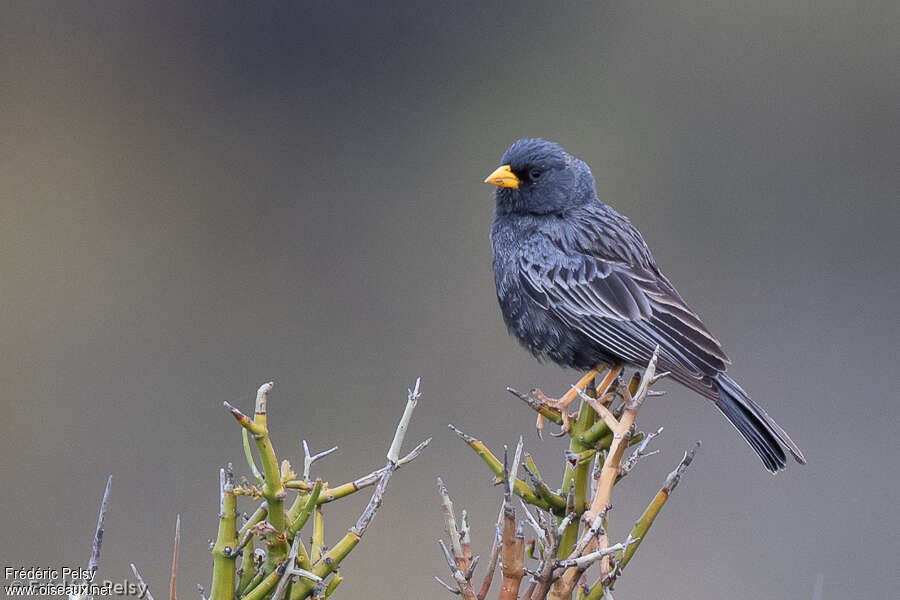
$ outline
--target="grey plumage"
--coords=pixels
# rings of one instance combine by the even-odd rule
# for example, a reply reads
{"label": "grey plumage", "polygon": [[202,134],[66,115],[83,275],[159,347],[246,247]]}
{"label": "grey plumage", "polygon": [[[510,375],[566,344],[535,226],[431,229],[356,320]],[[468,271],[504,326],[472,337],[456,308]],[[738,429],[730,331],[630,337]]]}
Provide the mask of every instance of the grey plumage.
{"label": "grey plumage", "polygon": [[537,139],[518,140],[506,151],[501,162],[509,167],[511,183],[495,192],[496,208],[491,233],[496,289],[504,320],[511,333],[537,357],[549,359],[563,366],[586,370],[600,363],[622,362],[637,366],[646,364],[657,345],[660,349],[660,369],[670,371],[673,379],[714,402],[762,459],[767,469],[774,472],[786,467],[785,446],[798,462],[806,462],[800,450],[779,425],[724,372],[730,362],[718,342],[659,269],[640,233],[626,218],[598,200],[589,166],[552,143]]}

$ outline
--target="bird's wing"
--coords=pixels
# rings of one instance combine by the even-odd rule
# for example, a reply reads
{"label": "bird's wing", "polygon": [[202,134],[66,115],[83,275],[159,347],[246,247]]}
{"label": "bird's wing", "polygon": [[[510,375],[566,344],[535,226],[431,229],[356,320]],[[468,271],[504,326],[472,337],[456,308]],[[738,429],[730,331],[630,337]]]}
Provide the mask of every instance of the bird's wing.
{"label": "bird's wing", "polygon": [[[546,253],[524,253],[519,262],[519,277],[523,287],[532,299],[605,349],[629,362],[641,364],[647,361],[656,347],[660,346],[663,365],[686,384],[725,369],[728,360],[717,341],[664,277],[649,263],[645,266],[613,261],[600,256],[577,252],[554,255],[555,259]],[[541,256],[533,261],[530,256]]]}

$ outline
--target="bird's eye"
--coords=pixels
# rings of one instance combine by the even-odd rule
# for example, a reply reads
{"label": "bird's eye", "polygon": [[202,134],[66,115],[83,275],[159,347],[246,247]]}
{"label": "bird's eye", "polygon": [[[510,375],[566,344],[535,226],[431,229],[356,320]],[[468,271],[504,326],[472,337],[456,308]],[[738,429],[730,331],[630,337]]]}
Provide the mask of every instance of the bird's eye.
{"label": "bird's eye", "polygon": [[539,179],[542,174],[542,170],[534,168],[536,169],[531,169],[529,173],[529,177],[533,180],[535,180]]}

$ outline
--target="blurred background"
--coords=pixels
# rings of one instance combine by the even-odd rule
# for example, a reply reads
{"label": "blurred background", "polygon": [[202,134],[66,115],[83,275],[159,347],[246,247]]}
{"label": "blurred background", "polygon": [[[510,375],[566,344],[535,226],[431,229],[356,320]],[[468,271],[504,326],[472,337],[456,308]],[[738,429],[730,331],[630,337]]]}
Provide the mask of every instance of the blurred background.
{"label": "blurred background", "polygon": [[[208,587],[217,508],[217,468],[229,460],[245,475],[238,427],[221,405],[225,399],[249,411],[258,384],[275,379],[269,406],[278,456],[301,460],[300,438],[316,449],[341,446],[313,470],[335,485],[380,466],[410,384],[421,375],[423,394],[407,443],[435,436],[424,456],[396,474],[371,531],[346,563],[341,598],[443,598],[431,575],[447,571],[434,540],[443,533],[434,477],[443,475],[459,508],[469,508],[477,553],[487,555],[500,493],[475,455],[445,428],[450,421],[499,452],[522,432],[544,475],[558,472],[563,441],[536,439],[532,414],[504,391],[506,385],[561,395],[577,374],[537,363],[507,335],[496,306],[488,239],[493,189],[481,183],[513,139],[529,135],[553,139],[592,165],[599,195],[638,225],[668,276],[726,346],[737,378],[805,450],[810,464],[772,477],[716,410],[680,388],[647,404],[638,421],[643,429],[666,426],[656,455],[615,491],[612,535],[622,537],[687,447],[702,438],[702,450],[616,590],[621,598],[810,598],[821,573],[824,598],[897,598],[900,409],[896,397],[900,239],[900,6],[895,2],[664,2],[628,3],[416,3],[375,6],[326,2],[282,6],[163,3],[6,3],[0,11],[0,379],[5,389],[0,426],[2,565],[55,566],[86,563],[104,478],[114,476],[99,578],[122,581],[135,561],[159,598],[166,590],[175,514],[182,516],[180,595],[191,597],[198,582]],[[367,492],[327,508],[326,537],[334,543],[366,503]]]}

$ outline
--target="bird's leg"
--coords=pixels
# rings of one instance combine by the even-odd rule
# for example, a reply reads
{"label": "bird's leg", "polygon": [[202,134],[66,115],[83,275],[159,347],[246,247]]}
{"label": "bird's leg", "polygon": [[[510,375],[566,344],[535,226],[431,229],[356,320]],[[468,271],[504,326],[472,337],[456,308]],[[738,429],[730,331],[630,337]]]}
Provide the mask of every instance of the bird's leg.
{"label": "bird's leg", "polygon": [[[534,390],[533,394],[546,405],[559,410],[562,418],[562,431],[567,432],[571,429],[570,418],[568,412],[568,407],[571,403],[588,384],[597,377],[603,368],[602,365],[590,370],[569,390],[561,397],[557,399],[550,398],[545,395],[539,390]],[[614,379],[613,371],[618,375],[618,369],[612,369],[604,379],[604,383],[608,378],[610,383],[606,383],[601,389],[604,393],[605,390]],[[542,431],[543,423],[543,418],[539,413],[536,425],[539,433]]]}
{"label": "bird's leg", "polygon": [[618,364],[612,366],[606,374],[598,387],[597,398],[593,398],[585,394],[578,394],[586,402],[591,406],[600,417],[610,428],[614,433],[617,429],[618,422],[615,417],[606,405],[612,401],[614,394],[610,392],[616,379],[622,370],[624,365]]}

